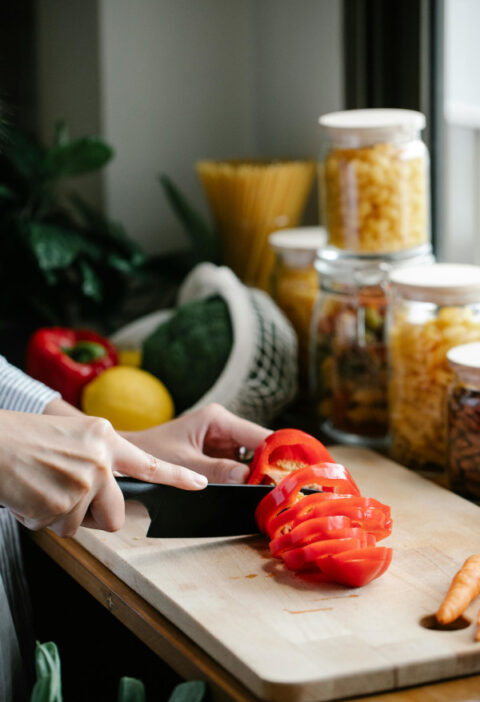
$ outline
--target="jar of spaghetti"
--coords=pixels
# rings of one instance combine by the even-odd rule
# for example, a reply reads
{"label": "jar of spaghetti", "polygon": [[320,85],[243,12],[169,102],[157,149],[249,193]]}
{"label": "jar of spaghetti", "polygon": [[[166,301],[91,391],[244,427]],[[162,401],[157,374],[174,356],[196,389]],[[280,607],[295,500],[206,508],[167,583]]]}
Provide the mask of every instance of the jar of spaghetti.
{"label": "jar of spaghetti", "polygon": [[429,153],[419,134],[425,126],[425,115],[415,111],[395,109],[366,109],[332,113],[322,116],[319,121],[329,142],[326,155],[320,167],[320,192],[330,244],[343,249],[360,252],[388,253],[418,246],[430,240],[429,207]]}
{"label": "jar of spaghetti", "polygon": [[480,340],[480,266],[439,263],[426,266],[412,267],[394,272],[391,276],[392,301],[389,324],[389,407],[392,457],[401,463],[426,474],[444,470],[447,463],[447,437],[446,404],[447,389],[453,378],[453,372],[447,361],[447,352],[455,346]]}
{"label": "jar of spaghetti", "polygon": [[447,414],[448,438],[448,469],[447,473],[449,487],[456,492],[466,497],[480,500],[480,342],[476,342],[455,347],[447,353],[448,363],[454,374],[454,378],[448,393],[448,410]]}
{"label": "jar of spaghetti", "polygon": [[326,232],[324,228],[311,226],[277,231],[270,235],[269,242],[276,254],[276,258],[272,276],[271,289],[274,300],[294,327],[298,338],[299,348],[299,378],[301,390],[306,390],[308,386],[308,370],[310,325],[312,313],[319,289],[318,277],[314,264],[318,250],[326,245]]}
{"label": "jar of spaghetti", "polygon": [[343,251],[334,247],[327,247],[320,251],[316,264],[321,280],[321,291],[313,314],[311,345],[311,381],[322,432],[334,441],[380,447],[385,444],[388,432],[386,318],[389,297],[388,292],[390,272],[405,265],[422,264],[433,260],[429,244],[406,252],[399,252],[387,255],[361,254]]}

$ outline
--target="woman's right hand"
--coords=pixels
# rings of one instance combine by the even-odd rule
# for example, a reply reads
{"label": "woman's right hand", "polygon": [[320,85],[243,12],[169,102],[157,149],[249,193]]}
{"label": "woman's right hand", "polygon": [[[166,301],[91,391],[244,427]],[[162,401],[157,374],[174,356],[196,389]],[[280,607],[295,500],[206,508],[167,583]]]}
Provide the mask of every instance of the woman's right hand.
{"label": "woman's right hand", "polygon": [[72,536],[80,525],[111,531],[119,530],[124,523],[125,513],[124,500],[113,474],[114,470],[133,477],[150,482],[167,484],[190,490],[202,489],[207,483],[207,479],[193,471],[155,458],[118,435],[107,420],[79,414],[71,417],[30,414],[0,410],[0,505],[6,506],[25,527],[35,530],[48,526],[61,536]]}

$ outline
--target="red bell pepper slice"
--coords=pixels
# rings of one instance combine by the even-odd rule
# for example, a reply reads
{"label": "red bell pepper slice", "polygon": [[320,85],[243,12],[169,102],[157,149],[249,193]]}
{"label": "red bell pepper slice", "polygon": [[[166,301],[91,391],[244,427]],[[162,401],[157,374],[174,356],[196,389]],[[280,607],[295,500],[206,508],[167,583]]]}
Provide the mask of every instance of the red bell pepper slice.
{"label": "red bell pepper slice", "polygon": [[346,530],[345,536],[333,539],[326,539],[295,549],[286,551],[280,555],[287,567],[292,570],[303,570],[318,567],[323,557],[352,550],[362,550],[367,547],[371,547],[375,546],[375,538],[367,534],[360,528],[349,530],[354,533],[350,533]]}
{"label": "red bell pepper slice", "polygon": [[[326,493],[320,493],[316,495],[308,495],[291,508],[283,512],[270,522],[269,531],[271,536],[275,541],[283,535],[289,537],[283,543],[293,543],[293,539],[299,539],[301,534],[300,527],[304,524],[320,518],[332,516],[344,516],[350,518],[352,525],[364,528],[367,533],[373,534],[377,541],[390,536],[392,522],[382,509],[369,505],[369,498],[339,495],[335,500],[329,499]],[[306,498],[311,498],[307,507],[300,511],[301,505]]]}
{"label": "red bell pepper slice", "polygon": [[263,499],[257,507],[255,514],[256,521],[261,531],[268,532],[270,521],[278,514],[302,498],[299,494],[302,488],[308,487],[321,490],[325,490],[338,493],[356,495],[360,496],[360,491],[346,468],[340,464],[330,463],[324,463],[306,467],[289,474],[267,495]]}
{"label": "red bell pepper slice", "polygon": [[325,462],[334,463],[333,459],[323,444],[312,436],[299,430],[293,429],[281,429],[269,435],[256,449],[250,468],[250,476],[247,483],[254,484],[278,484],[288,474],[302,467]]}
{"label": "red bell pepper slice", "polygon": [[338,538],[342,536],[346,530],[352,527],[352,523],[350,519],[343,515],[327,516],[308,520],[299,525],[291,531],[280,535],[270,542],[270,549],[274,557],[279,557],[284,551],[306,545],[315,541],[331,538]]}
{"label": "red bell pepper slice", "polygon": [[381,576],[388,568],[392,559],[392,549],[385,547],[372,547],[348,550],[318,559],[317,563],[322,573],[329,579],[335,582],[352,587],[360,587]]}
{"label": "red bell pepper slice", "polygon": [[38,329],[30,338],[27,350],[26,371],[29,375],[61,393],[63,399],[79,408],[83,387],[106,369],[118,364],[118,357],[115,347],[105,338],[92,331],[84,330],[75,330],[58,327]]}

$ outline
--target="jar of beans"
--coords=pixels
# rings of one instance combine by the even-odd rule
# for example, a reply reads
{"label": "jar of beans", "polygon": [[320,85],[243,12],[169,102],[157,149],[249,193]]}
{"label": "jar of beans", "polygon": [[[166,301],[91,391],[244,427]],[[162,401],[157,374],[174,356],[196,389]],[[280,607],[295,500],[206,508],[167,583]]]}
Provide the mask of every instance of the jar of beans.
{"label": "jar of beans", "polygon": [[324,115],[319,121],[328,140],[327,151],[319,169],[322,206],[330,244],[343,249],[360,252],[387,253],[415,247],[430,241],[429,184],[429,153],[419,134],[425,126],[425,116],[419,112],[397,109],[368,109],[337,112]]}
{"label": "jar of beans", "polygon": [[454,374],[454,379],[449,389],[447,406],[448,442],[448,482],[451,489],[466,497],[480,500],[480,342],[455,346],[447,354],[448,363]]}

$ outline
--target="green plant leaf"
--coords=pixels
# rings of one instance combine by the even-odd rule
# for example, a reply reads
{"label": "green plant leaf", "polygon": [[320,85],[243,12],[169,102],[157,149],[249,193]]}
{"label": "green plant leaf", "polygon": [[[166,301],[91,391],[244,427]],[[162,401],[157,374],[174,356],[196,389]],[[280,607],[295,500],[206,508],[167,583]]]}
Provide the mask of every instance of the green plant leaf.
{"label": "green plant leaf", "polygon": [[194,253],[198,261],[211,261],[215,263],[219,263],[219,247],[217,238],[215,233],[189,203],[172,180],[167,175],[160,175],[159,180],[169,203],[181,222],[189,238]]}
{"label": "green plant leaf", "polygon": [[168,701],[169,702],[203,702],[206,692],[206,684],[201,681],[190,681],[179,684],[175,687]]}
{"label": "green plant leaf", "polygon": [[33,221],[26,224],[27,237],[27,241],[40,269],[45,272],[66,268],[71,265],[76,258],[81,248],[81,241],[79,237],[76,233],[54,225]]}
{"label": "green plant leaf", "polygon": [[86,260],[83,259],[79,261],[79,266],[82,279],[81,288],[84,295],[98,302],[101,302],[103,298],[101,280],[95,271]]}
{"label": "green plant leaf", "polygon": [[15,194],[11,189],[6,186],[2,185],[0,185],[0,199],[7,200],[13,200],[17,199]]}
{"label": "green plant leaf", "polygon": [[111,245],[116,249],[118,254],[122,255],[127,258],[134,267],[142,265],[145,260],[145,256],[138,244],[129,238],[125,230],[122,225],[107,218],[100,212],[92,207],[76,194],[72,194],[71,200],[88,229],[93,233],[98,241]]}
{"label": "green plant leaf", "polygon": [[56,179],[64,177],[72,177],[81,175],[97,170],[105,165],[110,161],[114,153],[112,148],[100,138],[93,136],[88,136],[77,139],[71,142],[61,143],[54,146],[47,152],[46,159],[46,166],[49,176]]}
{"label": "green plant leaf", "polygon": [[28,135],[12,126],[10,126],[5,130],[4,141],[4,152],[6,157],[10,162],[18,174],[31,181],[35,181],[41,179],[45,173],[45,163],[46,149]]}
{"label": "green plant leaf", "polygon": [[145,690],[143,682],[137,679],[128,677],[122,677],[119,683],[117,702],[145,702],[146,698],[145,694]]}
{"label": "green plant leaf", "polygon": [[61,146],[67,144],[69,141],[69,135],[67,126],[64,120],[58,120],[55,124],[54,137],[53,142],[54,146]]}

